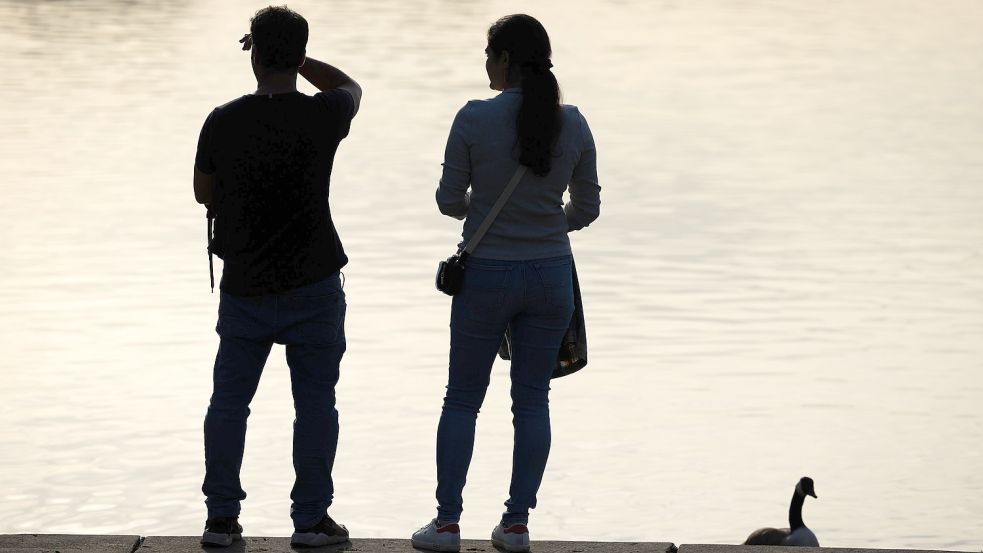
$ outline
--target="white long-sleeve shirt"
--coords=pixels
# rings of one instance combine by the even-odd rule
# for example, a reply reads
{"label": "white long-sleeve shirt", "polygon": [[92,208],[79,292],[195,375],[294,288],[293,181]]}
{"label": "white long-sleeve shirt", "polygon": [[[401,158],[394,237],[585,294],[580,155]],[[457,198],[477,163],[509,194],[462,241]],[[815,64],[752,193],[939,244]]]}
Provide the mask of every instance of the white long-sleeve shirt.
{"label": "white long-sleeve shirt", "polygon": [[[473,253],[473,257],[507,260],[538,259],[571,254],[567,232],[584,228],[598,217],[600,206],[600,188],[597,175],[595,144],[586,120],[575,106],[562,105],[562,129],[553,150],[550,173],[541,177],[528,170],[489,230]],[[442,214],[465,220],[460,247],[468,242],[498,198],[518,166],[519,151],[516,133],[516,118],[522,97],[520,88],[510,88],[492,99],[470,101],[458,112],[451,129],[445,153],[442,175],[435,198]],[[563,205],[563,194],[569,188],[570,200]]]}

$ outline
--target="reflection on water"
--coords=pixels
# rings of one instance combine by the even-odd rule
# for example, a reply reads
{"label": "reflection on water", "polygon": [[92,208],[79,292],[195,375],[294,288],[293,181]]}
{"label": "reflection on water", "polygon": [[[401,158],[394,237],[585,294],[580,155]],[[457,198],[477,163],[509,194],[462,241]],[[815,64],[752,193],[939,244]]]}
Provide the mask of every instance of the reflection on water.
{"label": "reflection on water", "polygon": [[[573,237],[588,315],[592,363],[585,372],[553,384],[554,447],[533,524],[538,538],[739,543],[753,528],[784,523],[789,489],[802,474],[814,477],[820,499],[806,504],[805,519],[826,546],[896,546],[977,550],[983,548],[980,341],[983,324],[983,33],[983,5],[971,0],[797,3],[747,2],[582,2],[576,8],[551,0],[521,6],[544,21],[554,40],[556,70],[568,102],[582,106],[599,144],[604,210],[597,224]],[[217,296],[208,294],[203,210],[192,201],[191,166],[199,126],[210,108],[252,89],[248,61],[237,45],[250,11],[230,2],[0,1],[9,39],[0,62],[0,188],[0,341],[0,532],[195,534],[203,522],[201,424],[210,389]],[[336,164],[332,201],[348,253],[349,347],[338,392],[343,428],[336,471],[338,499],[331,513],[361,536],[406,536],[433,513],[433,443],[446,365],[448,302],[431,288],[434,265],[455,242],[460,223],[438,216],[432,198],[450,118],[466,99],[487,96],[482,65],[485,27],[516,3],[291,2],[312,22],[311,54],[336,63],[361,81],[367,96]],[[276,348],[253,407],[243,477],[249,496],[242,520],[252,535],[289,532],[291,402],[285,362]],[[509,473],[511,434],[506,371],[499,366],[481,418],[463,522],[465,536],[483,537],[502,508]]]}

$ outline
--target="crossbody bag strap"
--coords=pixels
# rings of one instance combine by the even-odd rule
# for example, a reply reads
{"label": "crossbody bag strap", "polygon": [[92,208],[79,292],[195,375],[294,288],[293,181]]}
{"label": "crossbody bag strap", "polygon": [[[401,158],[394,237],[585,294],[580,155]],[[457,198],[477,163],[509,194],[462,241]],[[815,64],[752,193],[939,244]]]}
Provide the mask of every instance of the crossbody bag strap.
{"label": "crossbody bag strap", "polygon": [[212,246],[214,235],[213,228],[214,214],[212,210],[209,206],[206,206],[207,232],[207,249],[209,261],[209,270],[210,276],[211,292],[214,293],[214,285],[215,283],[214,274]]}
{"label": "crossbody bag strap", "polygon": [[520,164],[509,182],[490,211],[484,219],[482,223],[465,247],[464,252],[468,255],[472,254],[480,241],[493,223],[498,214],[507,202],[517,185],[524,175],[527,169],[525,165]]}

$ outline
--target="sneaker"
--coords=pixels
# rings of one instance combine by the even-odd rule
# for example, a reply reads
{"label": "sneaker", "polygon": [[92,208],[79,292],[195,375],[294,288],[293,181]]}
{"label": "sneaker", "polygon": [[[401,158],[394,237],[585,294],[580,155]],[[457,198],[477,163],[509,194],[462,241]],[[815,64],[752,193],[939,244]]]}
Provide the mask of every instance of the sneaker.
{"label": "sneaker", "polygon": [[414,547],[431,551],[448,552],[456,552],[460,551],[460,529],[458,523],[446,523],[439,526],[436,517],[428,524],[412,534],[411,542]]}
{"label": "sneaker", "polygon": [[514,524],[507,527],[500,523],[492,530],[491,540],[493,545],[506,551],[511,553],[522,552],[528,552],[530,549],[530,542],[528,529],[525,524]]}
{"label": "sneaker", "polygon": [[323,518],[313,527],[302,529],[295,528],[295,530],[291,537],[291,546],[307,546],[312,547],[342,543],[349,540],[349,533],[346,527],[338,524],[329,516],[326,513]]}
{"label": "sneaker", "polygon": [[203,534],[200,543],[207,546],[218,546],[225,547],[231,545],[233,541],[242,539],[242,527],[238,524],[237,517],[224,517],[207,520]]}

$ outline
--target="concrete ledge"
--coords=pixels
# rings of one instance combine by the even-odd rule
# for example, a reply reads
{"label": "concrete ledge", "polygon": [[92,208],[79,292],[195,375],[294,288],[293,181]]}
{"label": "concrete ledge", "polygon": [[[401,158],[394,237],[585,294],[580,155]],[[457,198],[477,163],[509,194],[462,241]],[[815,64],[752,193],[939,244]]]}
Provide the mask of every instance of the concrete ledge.
{"label": "concrete ledge", "polygon": [[[355,539],[348,543],[317,548],[292,548],[287,537],[249,537],[226,548],[206,548],[201,546],[197,536],[153,536],[145,538],[133,536],[60,535],[55,534],[24,534],[20,535],[0,535],[0,553],[343,553],[417,553],[408,540],[384,539]],[[671,542],[588,542],[544,541],[533,543],[532,553],[807,553],[948,553],[937,550],[868,549],[859,548],[815,548],[710,544],[684,544],[677,549]],[[461,553],[502,553],[485,540],[462,540]]]}
{"label": "concrete ledge", "polygon": [[[241,542],[236,542],[228,548],[205,548],[200,545],[198,537],[161,537],[151,536],[146,538],[136,552],[141,553],[240,553],[332,553],[336,552],[367,553],[417,553],[408,540],[380,539],[353,539],[350,543],[314,548],[292,548],[287,537],[247,537]],[[533,543],[532,553],[675,553],[676,549],[672,543],[610,542],[605,543],[591,542],[544,541]],[[486,540],[462,540],[461,553],[500,553]]]}
{"label": "concrete ledge", "polygon": [[875,551],[881,553],[940,553],[939,550],[868,549],[860,548],[842,548],[775,546],[755,546],[712,544],[684,544],[679,547],[679,553],[803,553],[807,552],[814,553],[870,553]]}
{"label": "concrete ledge", "polygon": [[107,553],[132,553],[139,544],[141,537],[124,535],[117,536],[81,535],[40,534],[22,534],[20,535],[0,535],[0,553],[88,553],[92,552]]}

